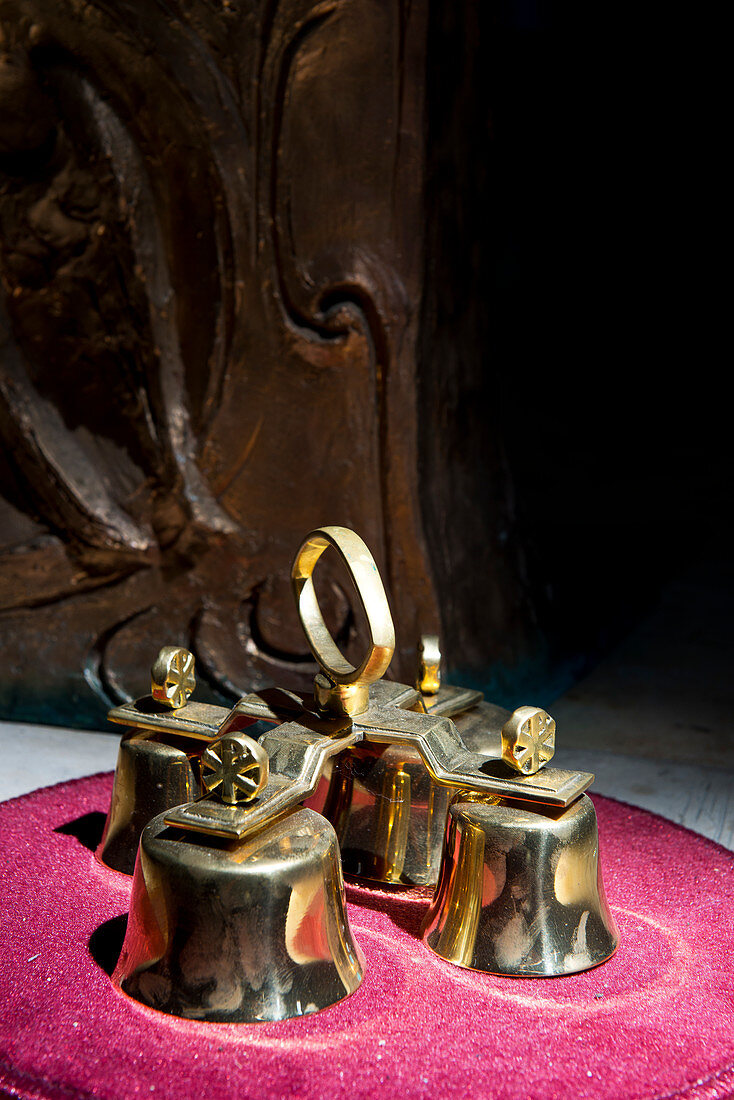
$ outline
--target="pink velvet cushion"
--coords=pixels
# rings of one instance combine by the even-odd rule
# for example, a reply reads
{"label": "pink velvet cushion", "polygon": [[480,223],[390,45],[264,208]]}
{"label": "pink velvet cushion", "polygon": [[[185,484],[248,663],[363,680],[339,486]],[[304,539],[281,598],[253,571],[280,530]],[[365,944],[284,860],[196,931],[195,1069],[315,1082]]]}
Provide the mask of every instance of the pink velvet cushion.
{"label": "pink velvet cushion", "polygon": [[61,785],[0,805],[2,889],[0,940],[0,1088],[7,1096],[30,1098],[218,1098],[292,1097],[333,1098],[556,1097],[726,1097],[734,1092],[734,858],[722,848],[650,814],[597,796],[606,891],[623,937],[615,958],[592,972],[564,978],[533,980],[503,979],[456,968],[431,955],[416,936],[427,902],[425,892],[397,894],[349,886],[350,919],[368,961],[365,981],[353,996],[317,1016],[265,1025],[190,1024],[146,1009],[114,990],[106,972],[115,964],[131,880],[98,866],[86,844],[94,844],[110,796],[111,775]]}

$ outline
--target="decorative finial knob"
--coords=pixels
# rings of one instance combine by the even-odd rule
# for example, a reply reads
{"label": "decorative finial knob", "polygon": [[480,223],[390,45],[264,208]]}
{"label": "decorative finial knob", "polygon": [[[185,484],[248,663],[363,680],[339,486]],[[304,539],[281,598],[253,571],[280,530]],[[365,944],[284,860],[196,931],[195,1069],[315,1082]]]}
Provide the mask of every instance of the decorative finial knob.
{"label": "decorative finial knob", "polygon": [[185,706],[196,685],[195,672],[195,660],[193,654],[184,648],[172,646],[166,646],[161,649],[151,669],[151,694],[156,701],[172,709],[176,710]]}
{"label": "decorative finial knob", "polygon": [[201,758],[201,776],[203,785],[209,793],[216,792],[223,802],[229,805],[253,800],[267,784],[269,776],[269,754],[254,740],[244,735],[227,735],[206,748]]}
{"label": "decorative finial knob", "polygon": [[515,710],[502,729],[502,759],[515,770],[525,775],[535,774],[553,757],[555,750],[555,738],[556,722],[545,710],[528,706],[524,706]]}

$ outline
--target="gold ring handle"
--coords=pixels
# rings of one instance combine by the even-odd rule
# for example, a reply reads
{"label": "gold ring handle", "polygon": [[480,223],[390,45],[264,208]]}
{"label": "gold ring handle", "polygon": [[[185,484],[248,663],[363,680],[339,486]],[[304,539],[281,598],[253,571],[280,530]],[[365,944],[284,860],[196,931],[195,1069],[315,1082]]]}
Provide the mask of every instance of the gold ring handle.
{"label": "gold ring handle", "polygon": [[[312,531],[304,540],[295,558],[292,569],[292,581],[299,615],[310,649],[326,677],[326,686],[316,677],[316,698],[323,709],[343,714],[359,714],[368,706],[368,686],[381,678],[389,666],[395,647],[394,627],[383,584],[373,557],[363,540],[352,530],[338,526],[326,526]],[[346,567],[365,615],[369,634],[369,646],[363,661],[356,667],[346,660],[331,636],[320,609],[313,582],[313,572],[322,554],[329,547],[334,549]]]}

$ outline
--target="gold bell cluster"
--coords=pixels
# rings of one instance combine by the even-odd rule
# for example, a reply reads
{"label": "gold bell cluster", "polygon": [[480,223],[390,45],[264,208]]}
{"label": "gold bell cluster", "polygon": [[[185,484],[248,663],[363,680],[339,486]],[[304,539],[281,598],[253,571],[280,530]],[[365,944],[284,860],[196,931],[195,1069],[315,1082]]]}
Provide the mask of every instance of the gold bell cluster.
{"label": "gold bell cluster", "polygon": [[[395,648],[395,633],[385,591],[373,557],[361,538],[349,529],[331,526],[312,531],[303,541],[292,567],[293,588],[302,628],[319,669],[312,692],[300,694],[276,688],[246,695],[231,710],[195,701],[194,657],[185,649],[167,645],[152,666],[150,695],[111,710],[110,719],[124,726],[110,808],[98,856],[103,864],[135,877],[127,933],[113,980],[126,994],[162,1012],[193,1020],[249,1023],[307,1015],[336,1003],[360,986],[366,963],[347,918],[343,873],[358,882],[435,888],[420,932],[424,947],[452,964],[500,975],[532,977],[572,974],[603,963],[616,950],[618,935],[601,883],[596,814],[586,793],[593,775],[549,767],[555,748],[555,721],[541,708],[522,706],[511,712],[487,702],[479,692],[442,683],[439,639],[433,634],[419,639],[417,680],[412,686],[384,680]],[[338,555],[350,576],[370,635],[366,652],[358,666],[345,659],[324,622],[312,576],[326,550]],[[258,738],[244,732],[257,724]]]}

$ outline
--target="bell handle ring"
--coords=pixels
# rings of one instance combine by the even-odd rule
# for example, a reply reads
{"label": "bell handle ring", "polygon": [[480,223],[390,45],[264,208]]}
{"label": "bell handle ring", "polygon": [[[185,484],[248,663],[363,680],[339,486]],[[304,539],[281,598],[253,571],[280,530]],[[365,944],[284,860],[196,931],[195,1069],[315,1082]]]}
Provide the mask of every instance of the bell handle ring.
{"label": "bell handle ring", "polygon": [[[383,584],[373,556],[363,541],[355,532],[341,526],[326,526],[315,530],[306,537],[296,555],[291,575],[298,612],[310,649],[322,671],[314,680],[314,695],[320,711],[336,716],[353,716],[363,713],[369,706],[369,685],[379,680],[385,673],[393,656],[395,645],[394,627]],[[331,635],[323,617],[313,583],[313,575],[317,562],[329,547],[335,550],[348,571],[366,618],[369,636],[369,646],[361,663],[355,667],[344,657]]]}

